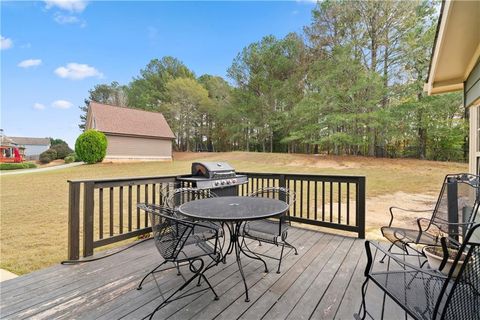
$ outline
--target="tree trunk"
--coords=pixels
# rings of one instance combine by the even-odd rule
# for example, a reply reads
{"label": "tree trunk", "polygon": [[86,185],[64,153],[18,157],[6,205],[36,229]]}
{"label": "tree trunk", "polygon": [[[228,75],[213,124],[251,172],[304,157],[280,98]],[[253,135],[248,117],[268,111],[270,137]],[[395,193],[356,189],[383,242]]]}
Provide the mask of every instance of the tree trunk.
{"label": "tree trunk", "polygon": [[425,159],[426,157],[427,132],[426,129],[422,128],[420,128],[418,129],[419,141],[419,150],[418,155],[420,159]]}

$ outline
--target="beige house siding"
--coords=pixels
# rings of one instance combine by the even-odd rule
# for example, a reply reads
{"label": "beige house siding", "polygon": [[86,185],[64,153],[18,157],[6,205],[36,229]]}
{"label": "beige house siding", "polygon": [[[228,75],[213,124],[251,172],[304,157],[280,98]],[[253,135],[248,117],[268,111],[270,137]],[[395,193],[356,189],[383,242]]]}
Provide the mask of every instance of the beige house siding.
{"label": "beige house siding", "polygon": [[469,172],[475,174],[480,174],[479,170],[480,150],[480,142],[479,138],[480,124],[480,114],[479,112],[480,104],[474,105],[469,108],[470,127],[469,140]]}
{"label": "beige house siding", "polygon": [[172,140],[166,139],[134,137],[106,134],[108,142],[106,160],[122,159],[123,160],[134,159],[143,160],[172,160]]}

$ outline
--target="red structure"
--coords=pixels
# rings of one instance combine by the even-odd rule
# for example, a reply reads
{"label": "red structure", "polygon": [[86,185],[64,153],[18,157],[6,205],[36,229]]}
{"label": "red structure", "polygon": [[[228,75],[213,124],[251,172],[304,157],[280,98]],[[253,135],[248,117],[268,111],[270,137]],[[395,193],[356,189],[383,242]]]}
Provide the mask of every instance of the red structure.
{"label": "red structure", "polygon": [[0,146],[0,163],[19,163],[23,162],[23,158],[18,148],[14,146],[13,146],[4,145]]}

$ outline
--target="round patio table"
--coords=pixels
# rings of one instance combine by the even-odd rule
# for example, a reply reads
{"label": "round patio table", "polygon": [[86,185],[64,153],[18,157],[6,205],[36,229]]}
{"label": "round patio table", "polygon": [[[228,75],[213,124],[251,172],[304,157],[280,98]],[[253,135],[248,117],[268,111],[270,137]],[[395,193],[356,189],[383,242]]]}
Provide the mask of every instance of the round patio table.
{"label": "round patio table", "polygon": [[182,204],[179,208],[179,213],[196,220],[207,220],[220,222],[228,227],[230,235],[230,243],[223,257],[224,260],[227,255],[235,251],[236,261],[245,286],[246,302],[249,302],[248,292],[248,288],[242,266],[240,256],[241,253],[250,258],[262,261],[265,267],[265,271],[268,272],[267,266],[264,260],[257,256],[253,256],[245,252],[242,248],[239,237],[242,224],[247,221],[263,219],[280,215],[284,213],[288,210],[288,204],[283,201],[274,199],[258,197],[252,197],[231,196],[227,197],[220,197],[197,200]]}

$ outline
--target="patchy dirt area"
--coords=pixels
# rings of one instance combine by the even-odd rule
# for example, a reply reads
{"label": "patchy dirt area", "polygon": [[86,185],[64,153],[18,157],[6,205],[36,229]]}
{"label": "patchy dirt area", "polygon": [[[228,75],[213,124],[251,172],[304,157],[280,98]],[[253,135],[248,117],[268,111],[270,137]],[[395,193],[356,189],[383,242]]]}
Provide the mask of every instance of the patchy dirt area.
{"label": "patchy dirt area", "polygon": [[[433,209],[437,199],[437,195],[427,194],[411,194],[403,192],[395,192],[397,193],[377,196],[371,198],[367,198],[366,207],[367,216],[366,217],[366,228],[367,238],[371,239],[380,238],[382,237],[380,230],[381,227],[388,225],[390,218],[389,208],[393,206],[406,209],[419,210],[426,210]],[[393,224],[397,226],[416,228],[416,219],[420,217],[429,217],[429,212],[423,213],[401,212],[397,211]]]}
{"label": "patchy dirt area", "polygon": [[223,161],[259,163],[267,163],[273,166],[302,167],[313,168],[351,169],[379,167],[387,167],[393,171],[397,169],[403,169],[407,167],[417,170],[427,170],[459,168],[467,168],[466,164],[461,163],[432,161],[413,159],[401,159],[377,158],[358,156],[338,156],[319,154],[297,154],[275,153],[245,152],[221,152],[215,153],[203,152],[174,152],[173,157],[174,161],[197,161],[201,160],[208,161]]}

